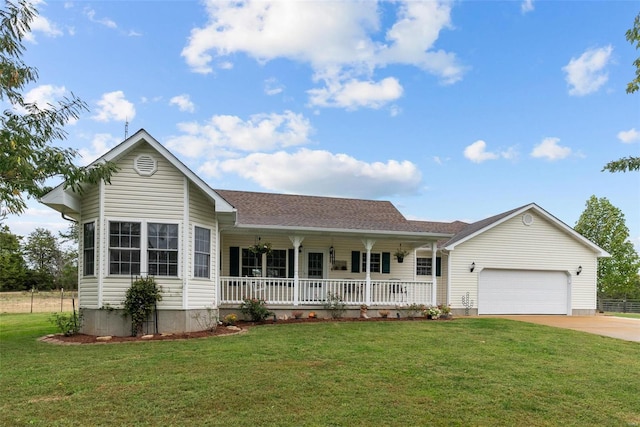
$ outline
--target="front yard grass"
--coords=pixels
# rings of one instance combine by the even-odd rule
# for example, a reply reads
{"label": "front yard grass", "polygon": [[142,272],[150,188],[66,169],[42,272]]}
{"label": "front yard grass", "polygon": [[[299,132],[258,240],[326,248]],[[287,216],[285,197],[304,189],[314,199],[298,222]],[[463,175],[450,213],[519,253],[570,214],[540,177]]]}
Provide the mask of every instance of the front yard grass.
{"label": "front yard grass", "polygon": [[640,426],[640,344],[567,330],[495,318],[460,318],[453,321],[347,322],[258,326],[243,335],[193,340],[71,346],[52,345],[35,341],[40,336],[55,332],[44,314],[0,315],[0,425],[131,425],[320,426],[455,425],[528,426],[567,425]]}
{"label": "front yard grass", "polygon": [[611,316],[619,317],[632,318],[640,319],[640,313],[623,313],[615,312],[613,313],[606,313],[606,315]]}

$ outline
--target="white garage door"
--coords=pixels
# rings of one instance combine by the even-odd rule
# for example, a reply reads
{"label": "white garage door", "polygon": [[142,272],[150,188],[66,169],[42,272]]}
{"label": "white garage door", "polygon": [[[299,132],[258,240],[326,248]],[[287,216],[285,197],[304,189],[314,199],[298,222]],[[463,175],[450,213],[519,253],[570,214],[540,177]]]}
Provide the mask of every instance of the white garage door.
{"label": "white garage door", "polygon": [[568,314],[568,276],[563,272],[549,271],[503,270],[485,269],[480,273],[478,295],[478,314]]}

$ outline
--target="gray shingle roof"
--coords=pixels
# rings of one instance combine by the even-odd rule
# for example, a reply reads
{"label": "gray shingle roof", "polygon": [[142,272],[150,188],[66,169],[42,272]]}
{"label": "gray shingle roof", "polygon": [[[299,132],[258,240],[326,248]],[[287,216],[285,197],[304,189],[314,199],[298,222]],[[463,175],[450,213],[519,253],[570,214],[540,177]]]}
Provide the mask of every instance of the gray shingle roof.
{"label": "gray shingle roof", "polygon": [[529,205],[525,205],[499,214],[493,216],[470,224],[465,227],[461,230],[453,237],[442,246],[449,246],[475,233],[508,216],[517,211],[520,210]]}
{"label": "gray shingle roof", "polygon": [[417,226],[414,221],[408,221],[391,202],[385,201],[280,194],[225,190],[216,189],[217,193],[237,210],[237,224],[244,225],[319,228],[350,230],[392,231],[405,232],[429,232]]}

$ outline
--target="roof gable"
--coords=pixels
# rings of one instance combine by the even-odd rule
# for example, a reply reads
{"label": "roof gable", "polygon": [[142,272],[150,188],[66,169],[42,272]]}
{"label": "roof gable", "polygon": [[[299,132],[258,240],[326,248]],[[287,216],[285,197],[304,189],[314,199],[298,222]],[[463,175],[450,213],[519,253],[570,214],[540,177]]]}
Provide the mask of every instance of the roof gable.
{"label": "roof gable", "polygon": [[[155,150],[199,188],[205,194],[215,202],[215,208],[217,212],[234,212],[233,207],[221,197],[199,177],[186,166],[167,149],[143,129],[140,129],[134,134],[90,164],[90,166],[109,161],[115,162],[137,147],[141,144],[146,143]],[[58,211],[76,211],[79,205],[76,195],[68,189],[64,190],[64,183],[62,183],[41,198],[40,201]],[[70,202],[65,204],[65,200]]]}
{"label": "roof gable", "polygon": [[607,252],[540,207],[534,203],[527,205],[504,212],[468,225],[443,245],[446,250],[454,250],[456,246],[461,244],[503,223],[508,220],[526,212],[532,210],[546,219],[557,228],[571,237],[580,243],[588,247],[596,253],[598,257],[606,257],[610,256]]}

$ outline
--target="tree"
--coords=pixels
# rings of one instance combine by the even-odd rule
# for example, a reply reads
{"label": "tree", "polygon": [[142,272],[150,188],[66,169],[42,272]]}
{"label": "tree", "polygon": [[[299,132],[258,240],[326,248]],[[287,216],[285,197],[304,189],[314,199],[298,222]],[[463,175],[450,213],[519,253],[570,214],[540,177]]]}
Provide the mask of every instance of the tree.
{"label": "tree", "polygon": [[[640,171],[640,157],[631,156],[623,158],[607,163],[601,171],[617,172]],[[626,32],[626,40],[635,46],[636,50],[640,48],[640,12],[635,18],[633,27]],[[634,60],[633,64],[635,68],[635,77],[632,81],[628,83],[626,91],[628,94],[632,94],[640,89],[640,56]]]}
{"label": "tree", "polygon": [[48,289],[55,288],[58,283],[59,274],[62,270],[63,264],[63,253],[60,249],[56,237],[48,230],[41,228],[36,228],[27,238],[27,242],[24,248],[24,252],[25,258],[29,266],[36,274],[37,285],[38,289]]}
{"label": "tree", "polygon": [[77,154],[76,150],[60,148],[52,145],[55,141],[66,139],[67,133],[63,127],[70,120],[78,119],[80,112],[87,110],[86,105],[74,95],[46,108],[41,108],[34,103],[25,102],[22,93],[26,85],[38,81],[37,69],[27,66],[22,59],[24,51],[23,39],[30,30],[30,24],[38,13],[29,1],[19,0],[17,4],[6,0],[5,9],[0,10],[0,101],[6,101],[13,105],[13,109],[6,109],[0,117],[2,126],[0,130],[0,222],[6,213],[21,214],[26,208],[25,196],[39,198],[51,189],[44,184],[47,179],[53,177],[63,177],[65,188],[70,188],[74,191],[81,192],[83,183],[95,184],[102,180],[109,183],[111,175],[117,170],[115,164],[107,162],[83,167],[74,166],[73,161]]}
{"label": "tree", "polygon": [[22,256],[20,237],[11,233],[7,226],[0,226],[0,291],[21,290],[26,290],[25,283],[27,275],[27,270],[26,265]]}
{"label": "tree", "polygon": [[621,210],[615,207],[605,198],[598,199],[594,194],[586,203],[586,208],[576,223],[575,230],[611,254],[611,258],[600,258],[598,264],[598,291],[601,296],[613,298],[629,297],[638,293],[638,272],[640,268],[640,259],[629,239],[629,231],[625,223],[624,215]]}

